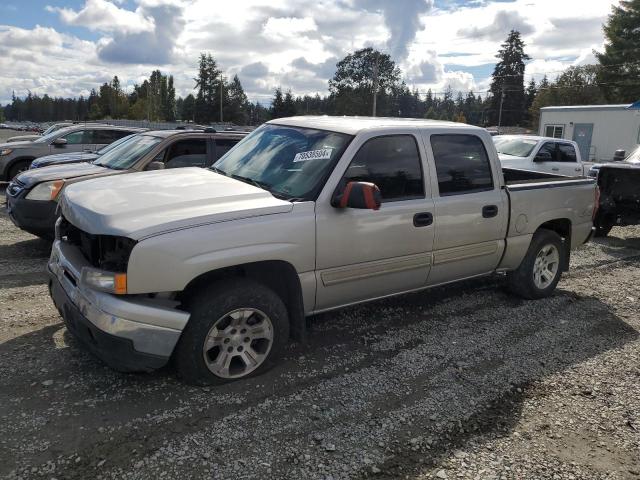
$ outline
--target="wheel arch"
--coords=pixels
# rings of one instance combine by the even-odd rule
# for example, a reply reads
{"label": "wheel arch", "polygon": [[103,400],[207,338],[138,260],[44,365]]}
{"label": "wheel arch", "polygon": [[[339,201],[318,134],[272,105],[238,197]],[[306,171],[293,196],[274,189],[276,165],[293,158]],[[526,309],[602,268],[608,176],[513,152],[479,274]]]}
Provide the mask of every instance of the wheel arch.
{"label": "wheel arch", "polygon": [[187,301],[192,294],[207,285],[230,278],[245,278],[254,280],[273,290],[285,303],[289,316],[291,336],[295,339],[302,342],[306,342],[306,326],[302,288],[298,274],[294,266],[284,260],[271,260],[267,261],[260,261],[232,266],[210,271],[197,276],[189,282],[182,293],[183,301]]}
{"label": "wheel arch", "polygon": [[536,230],[537,231],[542,229],[552,231],[558,234],[563,240],[564,249],[561,267],[562,272],[568,271],[571,253],[572,235],[572,223],[570,219],[566,218],[560,218],[547,221],[541,224]]}
{"label": "wheel arch", "polygon": [[2,174],[2,178],[7,181],[10,181],[9,174],[13,166],[20,162],[25,161],[27,161],[32,162],[37,157],[29,156],[25,156],[17,157],[8,162],[5,167],[4,171]]}

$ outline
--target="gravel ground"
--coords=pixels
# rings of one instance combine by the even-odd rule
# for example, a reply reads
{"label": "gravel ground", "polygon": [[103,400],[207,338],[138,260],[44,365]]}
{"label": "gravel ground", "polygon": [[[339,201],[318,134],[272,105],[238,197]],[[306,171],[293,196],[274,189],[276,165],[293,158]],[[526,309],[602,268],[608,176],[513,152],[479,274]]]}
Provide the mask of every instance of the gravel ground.
{"label": "gravel ground", "polygon": [[307,348],[292,344],[277,367],[260,377],[215,388],[193,388],[180,382],[170,367],[152,374],[118,374],[84,352],[66,331],[47,294],[44,272],[49,244],[14,229],[3,210],[0,214],[0,455],[0,478],[112,479],[205,478],[378,479],[640,479],[640,315],[638,311],[640,274],[640,228],[614,229],[609,239],[597,240],[574,253],[571,272],[564,276],[554,297],[538,301],[523,301],[508,294],[499,278],[464,283],[317,316],[310,320],[311,340]]}

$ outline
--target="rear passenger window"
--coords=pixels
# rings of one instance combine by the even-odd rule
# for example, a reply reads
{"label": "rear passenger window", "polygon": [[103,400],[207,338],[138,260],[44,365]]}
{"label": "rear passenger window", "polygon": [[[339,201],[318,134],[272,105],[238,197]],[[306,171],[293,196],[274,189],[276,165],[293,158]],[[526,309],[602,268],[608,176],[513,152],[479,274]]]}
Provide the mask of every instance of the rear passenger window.
{"label": "rear passenger window", "polygon": [[207,159],[207,140],[203,138],[201,139],[187,139],[178,141],[169,147],[165,161],[165,168],[177,168],[195,166],[204,167]]}
{"label": "rear passenger window", "polygon": [[438,181],[440,196],[446,196],[492,190],[493,186],[491,167],[485,147],[481,139],[474,135],[451,134],[431,135],[431,146],[433,151]]}
{"label": "rear passenger window", "polygon": [[424,197],[424,185],[420,158],[416,142],[412,135],[396,135],[374,138],[367,141],[358,151],[344,175],[345,182],[354,181],[370,182],[376,184],[380,190],[383,201],[394,201]]}
{"label": "rear passenger window", "polygon": [[560,143],[558,146],[558,161],[563,162],[577,162],[577,158],[575,149],[573,145]]}
{"label": "rear passenger window", "polygon": [[225,153],[238,143],[239,140],[233,139],[216,139],[215,142],[216,147],[215,148],[215,161],[222,157]]}

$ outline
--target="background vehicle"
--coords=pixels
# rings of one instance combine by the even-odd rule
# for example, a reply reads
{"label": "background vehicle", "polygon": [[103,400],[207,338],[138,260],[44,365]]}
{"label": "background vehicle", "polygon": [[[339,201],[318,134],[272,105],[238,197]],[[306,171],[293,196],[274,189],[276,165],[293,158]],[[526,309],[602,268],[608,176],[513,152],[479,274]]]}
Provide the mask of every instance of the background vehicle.
{"label": "background vehicle", "polygon": [[[640,146],[638,146],[625,158],[621,159],[623,163],[619,163],[614,157],[614,162],[602,163],[596,163],[591,165],[588,171],[588,176],[593,177],[597,177],[600,168],[605,165],[615,165],[628,164],[633,165],[640,166]],[[619,152],[624,156],[623,150]]]}
{"label": "background vehicle", "polygon": [[271,121],[253,132],[209,169],[186,168],[178,172],[157,171],[132,174],[114,181],[105,177],[68,186],[60,202],[61,213],[49,265],[52,297],[71,332],[115,369],[146,370],[164,365],[172,355],[182,376],[193,383],[218,383],[257,374],[272,365],[290,335],[304,337],[305,316],[344,306],[496,272],[507,273],[511,290],[528,299],[549,296],[569,264],[570,250],[590,239],[596,190],[594,180],[502,168],[488,131],[460,124],[421,120],[339,117],[296,117]]}
{"label": "background vehicle", "polygon": [[7,187],[7,211],[14,224],[24,230],[42,237],[53,238],[58,196],[67,185],[91,178],[116,175],[154,169],[175,168],[190,166],[208,167],[246,135],[241,133],[205,133],[201,131],[163,131],[146,132],[133,136],[108,152],[100,156],[91,163],[79,163],[55,165],[29,170],[18,175]]}
{"label": "background vehicle", "polygon": [[[102,155],[116,148],[136,134],[131,134],[120,139],[96,151],[91,151],[75,152],[63,154],[48,155],[37,159],[31,162],[30,169],[42,168],[47,166],[73,163],[90,162],[95,160]],[[140,129],[140,133],[147,130]]]}
{"label": "background vehicle", "polygon": [[65,153],[87,151],[94,151],[121,138],[139,130],[135,128],[100,125],[77,125],[60,129],[31,142],[20,142],[0,144],[0,180],[9,181],[19,173],[28,169],[32,161],[37,158],[55,153]]}
{"label": "background vehicle", "polygon": [[596,176],[600,193],[599,208],[594,223],[596,227],[596,236],[607,236],[614,226],[626,226],[640,224],[640,145],[622,162],[599,164],[594,165],[590,171],[590,175]]}
{"label": "background vehicle", "polygon": [[500,135],[492,137],[503,167],[545,172],[569,176],[584,176],[584,168],[577,144],[573,141],[543,137],[520,135]]}
{"label": "background vehicle", "polygon": [[56,131],[62,128],[65,128],[73,125],[73,122],[60,122],[62,123],[57,123],[50,126],[41,134],[40,133],[28,135],[22,135],[11,137],[6,140],[7,143],[19,142],[24,141],[31,141],[36,140],[42,136],[47,135]]}

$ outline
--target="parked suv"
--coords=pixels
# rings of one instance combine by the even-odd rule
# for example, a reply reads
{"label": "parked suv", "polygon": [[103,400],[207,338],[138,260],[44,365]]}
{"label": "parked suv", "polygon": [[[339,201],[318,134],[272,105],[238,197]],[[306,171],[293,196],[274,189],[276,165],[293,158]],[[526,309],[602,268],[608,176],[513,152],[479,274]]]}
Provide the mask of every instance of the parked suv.
{"label": "parked suv", "polygon": [[91,163],[77,163],[57,165],[29,170],[18,175],[7,187],[7,212],[16,226],[30,233],[47,238],[53,238],[56,216],[57,200],[61,191],[68,185],[91,178],[126,174],[145,170],[170,169],[184,167],[207,167],[242,139],[247,134],[234,132],[208,133],[201,131],[183,131],[163,130],[145,132],[133,136],[114,149],[102,155]]}
{"label": "parked suv", "polygon": [[137,128],[97,125],[78,124],[73,126],[57,130],[34,141],[8,143],[0,144],[0,180],[10,181],[19,173],[27,170],[34,159],[47,155],[58,153],[80,152],[85,150],[94,151],[123,137],[143,130]]}

